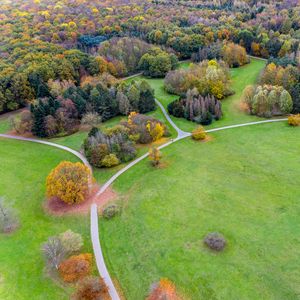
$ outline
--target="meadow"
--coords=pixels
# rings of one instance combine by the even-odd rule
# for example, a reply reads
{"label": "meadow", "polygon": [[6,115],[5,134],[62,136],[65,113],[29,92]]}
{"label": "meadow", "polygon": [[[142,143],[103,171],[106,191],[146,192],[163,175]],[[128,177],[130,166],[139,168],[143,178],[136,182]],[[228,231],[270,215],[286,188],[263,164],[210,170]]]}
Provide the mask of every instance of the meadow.
{"label": "meadow", "polygon": [[62,285],[61,281],[52,280],[44,269],[45,265],[41,250],[42,243],[47,241],[48,237],[56,235],[70,229],[81,234],[84,239],[84,251],[92,252],[89,234],[89,220],[88,215],[56,217],[47,214],[43,207],[45,200],[45,182],[47,174],[62,160],[76,161],[75,156],[64,151],[41,145],[26,142],[14,141],[0,138],[0,186],[1,196],[16,210],[21,226],[11,235],[0,234],[0,299],[12,300],[17,299],[68,299],[73,287]]}
{"label": "meadow", "polygon": [[[238,294],[240,299],[297,299],[299,295],[300,278],[298,269],[300,249],[297,234],[299,227],[298,216],[300,211],[299,200],[300,194],[297,180],[300,174],[299,169],[295,167],[299,162],[300,131],[283,123],[259,125],[221,131],[210,135],[212,140],[205,143],[197,142],[187,139],[178,142],[163,150],[163,168],[157,169],[150,166],[149,161],[145,160],[131,169],[117,180],[113,187],[119,194],[123,213],[110,221],[100,220],[102,244],[112,277],[117,278],[128,299],[142,299],[147,293],[151,284],[162,278],[168,278],[174,282],[181,293],[189,299],[234,299]],[[203,239],[208,232],[221,232],[228,242],[225,251],[221,253],[215,253],[204,246]]]}

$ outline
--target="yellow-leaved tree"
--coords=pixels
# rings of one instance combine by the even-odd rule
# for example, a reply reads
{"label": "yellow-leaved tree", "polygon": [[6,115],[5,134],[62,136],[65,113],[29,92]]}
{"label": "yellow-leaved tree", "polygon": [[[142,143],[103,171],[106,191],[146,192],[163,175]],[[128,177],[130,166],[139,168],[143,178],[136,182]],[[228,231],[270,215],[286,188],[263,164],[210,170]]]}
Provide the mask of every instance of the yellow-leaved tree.
{"label": "yellow-leaved tree", "polygon": [[48,197],[57,197],[62,201],[68,204],[74,204],[83,202],[89,195],[91,176],[91,172],[89,168],[83,164],[79,162],[75,163],[64,161],[51,171],[46,180],[46,188]]}
{"label": "yellow-leaved tree", "polygon": [[150,148],[149,153],[149,159],[151,162],[153,166],[158,166],[160,162],[161,157],[162,157],[161,153],[159,149],[155,147],[151,147],[153,148]]}

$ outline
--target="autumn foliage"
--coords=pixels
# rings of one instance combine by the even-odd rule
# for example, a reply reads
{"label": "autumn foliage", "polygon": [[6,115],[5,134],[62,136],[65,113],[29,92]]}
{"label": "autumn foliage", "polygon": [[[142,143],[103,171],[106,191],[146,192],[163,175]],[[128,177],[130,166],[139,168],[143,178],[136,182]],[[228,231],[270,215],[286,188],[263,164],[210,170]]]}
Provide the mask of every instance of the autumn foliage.
{"label": "autumn foliage", "polygon": [[176,291],[175,285],[169,280],[167,279],[161,279],[158,283],[154,285],[154,287],[151,292],[147,299],[148,300],[179,300],[181,299],[178,295]]}
{"label": "autumn foliage", "polygon": [[59,164],[56,168],[51,171],[47,178],[46,182],[47,196],[50,197],[56,197],[68,204],[74,204],[83,202],[87,198],[89,194],[89,185],[91,178],[91,173],[90,169],[86,166],[79,162],[75,163],[64,161]]}
{"label": "autumn foliage", "polygon": [[158,166],[160,162],[161,157],[162,157],[161,153],[159,149],[155,147],[151,147],[153,148],[150,148],[149,153],[149,159],[151,162],[153,166]]}
{"label": "autumn foliage", "polygon": [[205,139],[207,135],[204,128],[202,126],[198,126],[197,128],[192,131],[192,138],[195,140],[203,140]]}
{"label": "autumn foliage", "polygon": [[300,126],[300,114],[295,114],[297,115],[290,115],[288,118],[288,124],[291,126]]}
{"label": "autumn foliage", "polygon": [[243,65],[250,62],[246,52],[245,48],[239,45],[232,43],[227,43],[223,48],[223,59],[229,66],[230,67],[238,67]]}
{"label": "autumn foliage", "polygon": [[74,300],[94,300],[109,299],[108,290],[107,286],[105,284],[104,280],[101,278],[89,276],[89,277],[84,278],[83,280],[79,282],[79,286],[74,296]]}
{"label": "autumn foliage", "polygon": [[72,256],[64,261],[60,264],[58,269],[60,275],[65,282],[73,282],[77,281],[90,274],[91,272],[92,259],[92,255],[88,253],[77,255]]}

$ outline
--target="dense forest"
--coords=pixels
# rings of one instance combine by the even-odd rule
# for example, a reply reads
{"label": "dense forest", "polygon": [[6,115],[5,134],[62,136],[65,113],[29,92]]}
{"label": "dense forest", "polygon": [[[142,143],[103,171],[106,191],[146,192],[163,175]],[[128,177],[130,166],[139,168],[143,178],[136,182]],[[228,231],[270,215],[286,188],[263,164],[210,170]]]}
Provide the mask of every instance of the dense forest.
{"label": "dense forest", "polygon": [[[17,109],[33,102],[37,99],[50,96],[49,82],[58,81],[68,81],[77,86],[89,76],[97,77],[107,72],[116,77],[123,77],[142,70],[146,76],[161,77],[176,67],[177,59],[192,59],[197,62],[213,58],[222,59],[232,68],[248,62],[244,51],[251,55],[285,62],[285,67],[289,64],[297,66],[300,58],[299,46],[300,32],[300,7],[295,0],[275,1],[254,1],[215,0],[179,1],[166,0],[140,1],[121,0],[105,1],[71,0],[18,0],[12,1],[8,0],[0,3],[0,113]],[[236,57],[232,57],[232,53],[236,53]]]}

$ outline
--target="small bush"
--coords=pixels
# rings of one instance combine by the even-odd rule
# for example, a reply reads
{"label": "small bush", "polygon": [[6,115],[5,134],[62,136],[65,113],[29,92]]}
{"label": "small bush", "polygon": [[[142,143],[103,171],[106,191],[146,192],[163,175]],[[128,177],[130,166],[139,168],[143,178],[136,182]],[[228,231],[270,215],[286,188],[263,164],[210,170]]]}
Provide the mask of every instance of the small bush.
{"label": "small bush", "polygon": [[158,148],[154,147],[152,147],[151,149],[150,147],[149,154],[149,160],[150,160],[152,165],[155,167],[159,165],[160,161],[162,156],[160,150]]}
{"label": "small bush", "polygon": [[226,240],[225,239],[221,234],[214,232],[215,233],[210,233],[205,237],[204,242],[210,249],[217,251],[222,251],[224,248],[226,244]]}
{"label": "small bush", "polygon": [[58,269],[60,274],[62,278],[65,282],[73,282],[77,281],[90,274],[91,270],[92,259],[92,255],[88,253],[84,253],[86,254],[81,254],[76,256],[72,256],[66,260],[61,263],[60,264]]}
{"label": "small bush", "polygon": [[192,138],[195,140],[204,140],[206,137],[207,136],[205,131],[203,127],[201,126],[198,127],[192,131]]}
{"label": "small bush", "polygon": [[300,114],[295,114],[297,115],[290,115],[288,118],[288,124],[291,126],[300,126]]}
{"label": "small bush", "polygon": [[81,120],[81,125],[85,126],[94,127],[100,124],[101,122],[101,118],[98,114],[93,112],[89,112],[84,115],[83,116]]}
{"label": "small bush", "polygon": [[75,233],[71,230],[67,230],[66,232],[60,234],[59,237],[65,252],[67,255],[71,255],[80,252],[80,251],[83,246],[83,240],[81,235],[77,233]]}
{"label": "small bush", "polygon": [[145,299],[148,300],[157,300],[161,299],[170,300],[178,300],[182,299],[177,294],[175,285],[169,280],[167,279],[161,279],[160,281],[152,285],[150,291],[150,295]]}
{"label": "small bush", "polygon": [[3,198],[0,197],[0,233],[10,233],[15,230],[18,226],[19,224],[18,219],[13,209],[5,205],[4,202]]}
{"label": "small bush", "polygon": [[102,166],[107,167],[112,167],[118,165],[120,162],[116,155],[112,153],[107,155],[103,158],[102,162]]}
{"label": "small bush", "polygon": [[32,117],[30,111],[24,110],[26,111],[21,112],[20,117],[21,118],[13,118],[11,119],[12,127],[17,133],[22,134],[26,133],[31,132],[32,127],[33,123]]}
{"label": "small bush", "polygon": [[90,276],[83,279],[83,280],[79,282],[78,288],[74,295],[74,300],[97,300],[108,299],[109,295],[108,294],[108,289],[103,279],[99,277]]}
{"label": "small bush", "polygon": [[106,219],[110,219],[112,218],[120,212],[120,209],[118,205],[114,204],[112,204],[108,205],[108,206],[104,208],[102,213],[104,218]]}
{"label": "small bush", "polygon": [[54,236],[55,237],[49,237],[47,242],[45,242],[42,246],[42,251],[49,267],[56,269],[58,269],[58,267],[60,263],[63,259],[65,255],[65,252],[62,244],[60,239],[58,237]]}

